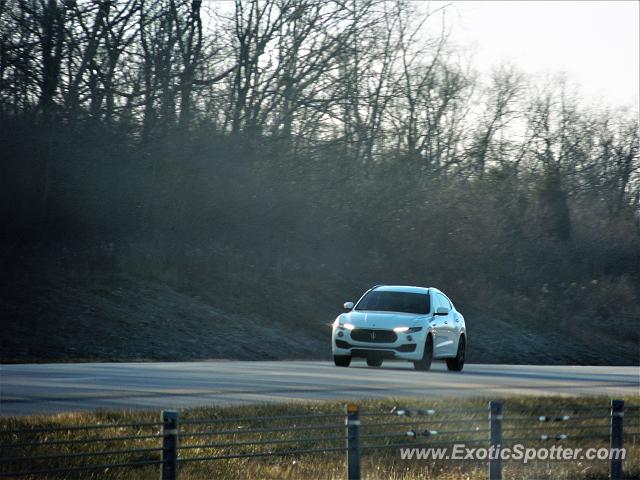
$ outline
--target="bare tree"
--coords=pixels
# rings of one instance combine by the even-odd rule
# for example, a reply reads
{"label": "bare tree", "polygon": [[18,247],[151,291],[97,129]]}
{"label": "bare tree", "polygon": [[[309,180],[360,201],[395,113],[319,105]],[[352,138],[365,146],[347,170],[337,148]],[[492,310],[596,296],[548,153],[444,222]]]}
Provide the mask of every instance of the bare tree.
{"label": "bare tree", "polygon": [[521,115],[517,102],[524,88],[523,75],[510,66],[502,66],[492,72],[490,83],[485,90],[486,100],[486,105],[474,132],[469,154],[473,171],[481,178],[485,173],[488,163],[492,160],[499,164],[511,163],[511,155],[505,156],[503,143],[498,137],[510,124],[514,120]]}

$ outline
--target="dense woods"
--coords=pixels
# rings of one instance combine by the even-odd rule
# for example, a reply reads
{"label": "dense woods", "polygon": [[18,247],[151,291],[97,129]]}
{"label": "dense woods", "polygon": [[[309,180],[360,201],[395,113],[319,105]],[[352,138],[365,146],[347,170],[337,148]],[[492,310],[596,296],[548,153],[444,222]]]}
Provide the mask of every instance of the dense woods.
{"label": "dense woods", "polygon": [[475,72],[463,46],[451,43],[442,11],[429,11],[423,2],[367,0],[238,0],[234,3],[193,0],[0,0],[0,182],[1,262],[4,282],[37,281],[50,275],[86,277],[124,273],[155,278],[189,289],[232,280],[237,288],[282,285],[283,301],[296,297],[303,288],[310,299],[321,292],[337,292],[343,301],[371,283],[436,284],[465,303],[510,319],[557,319],[573,334],[603,318],[637,340],[640,311],[640,163],[638,155],[638,111],[587,104],[565,78],[533,79],[509,65],[496,65],[489,76]]}

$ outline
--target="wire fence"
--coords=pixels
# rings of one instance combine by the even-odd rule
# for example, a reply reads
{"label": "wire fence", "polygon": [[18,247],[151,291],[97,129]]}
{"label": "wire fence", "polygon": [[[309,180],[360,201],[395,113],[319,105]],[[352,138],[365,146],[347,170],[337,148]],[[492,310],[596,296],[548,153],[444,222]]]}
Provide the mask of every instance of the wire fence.
{"label": "wire fence", "polygon": [[[525,442],[532,444],[559,443],[585,439],[608,440],[609,449],[622,449],[626,438],[640,437],[640,412],[637,405],[627,406],[627,418],[635,419],[635,430],[624,432],[625,405],[622,400],[612,400],[610,405],[573,408],[564,412],[504,412],[502,401],[491,401],[487,409],[394,408],[390,411],[360,411],[358,404],[347,404],[342,413],[190,419],[181,420],[177,411],[163,411],[159,422],[112,423],[45,428],[0,430],[0,477],[35,477],[71,473],[94,475],[98,471],[129,469],[160,469],[162,480],[179,479],[179,466],[200,462],[306,455],[321,453],[343,454],[346,458],[346,479],[355,480],[361,479],[361,457],[370,453],[388,450],[446,447],[477,445],[494,452]],[[501,455],[488,455],[488,479],[501,480],[504,460]],[[611,457],[609,461],[609,477],[614,480],[622,479],[623,473],[623,459]]]}

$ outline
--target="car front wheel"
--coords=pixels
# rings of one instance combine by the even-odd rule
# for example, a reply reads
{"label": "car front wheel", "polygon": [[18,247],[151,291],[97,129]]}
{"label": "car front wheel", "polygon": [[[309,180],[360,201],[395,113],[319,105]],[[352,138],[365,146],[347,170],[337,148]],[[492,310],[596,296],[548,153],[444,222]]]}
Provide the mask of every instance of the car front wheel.
{"label": "car front wheel", "polygon": [[433,339],[431,335],[428,335],[425,343],[423,355],[421,359],[413,362],[415,370],[427,371],[429,370],[432,362],[433,354]]}
{"label": "car front wheel", "polygon": [[338,355],[334,355],[334,362],[336,366],[343,367],[348,367],[350,364],[351,360],[351,356]]}
{"label": "car front wheel", "polygon": [[450,371],[462,371],[464,366],[466,345],[465,337],[461,335],[459,342],[456,357],[452,358],[446,360],[447,366]]}

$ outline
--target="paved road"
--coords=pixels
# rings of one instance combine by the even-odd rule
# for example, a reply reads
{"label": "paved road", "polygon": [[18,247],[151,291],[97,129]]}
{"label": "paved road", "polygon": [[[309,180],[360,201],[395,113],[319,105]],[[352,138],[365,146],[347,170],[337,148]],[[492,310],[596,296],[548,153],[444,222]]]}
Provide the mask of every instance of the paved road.
{"label": "paved road", "polygon": [[282,361],[262,362],[213,361],[209,362],[159,363],[105,363],[0,365],[0,415],[13,415],[73,411],[86,409],[177,408],[215,404],[237,404],[301,400],[356,399],[392,396],[457,396],[552,395],[640,395],[640,367],[474,365],[466,365],[462,374],[447,372],[444,364],[434,363],[430,372],[416,372],[409,363],[390,363],[379,369],[367,368],[363,362],[354,362],[350,368],[338,368],[327,362]]}

